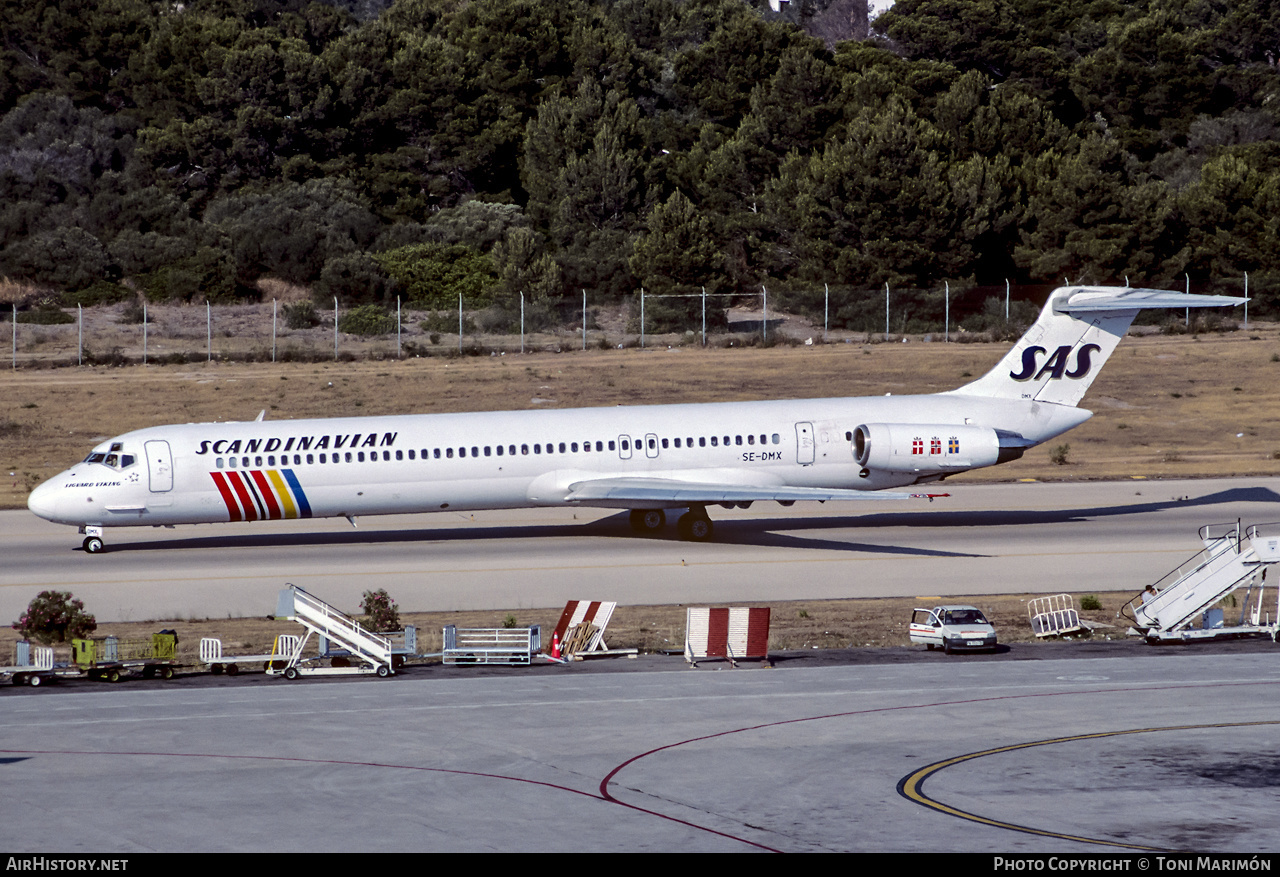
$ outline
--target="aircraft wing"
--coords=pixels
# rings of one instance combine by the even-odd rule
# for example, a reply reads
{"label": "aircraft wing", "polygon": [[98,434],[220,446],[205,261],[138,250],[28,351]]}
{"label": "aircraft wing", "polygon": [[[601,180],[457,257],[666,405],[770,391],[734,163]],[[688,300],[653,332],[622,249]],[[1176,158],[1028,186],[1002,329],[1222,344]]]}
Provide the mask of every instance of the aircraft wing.
{"label": "aircraft wing", "polygon": [[949,494],[935,494],[761,485],[707,483],[670,479],[635,477],[618,477],[585,480],[570,484],[566,498],[567,502],[632,508],[637,504],[668,504],[672,506],[691,504],[725,504],[772,500],[781,502],[843,500],[898,500],[944,496]]}

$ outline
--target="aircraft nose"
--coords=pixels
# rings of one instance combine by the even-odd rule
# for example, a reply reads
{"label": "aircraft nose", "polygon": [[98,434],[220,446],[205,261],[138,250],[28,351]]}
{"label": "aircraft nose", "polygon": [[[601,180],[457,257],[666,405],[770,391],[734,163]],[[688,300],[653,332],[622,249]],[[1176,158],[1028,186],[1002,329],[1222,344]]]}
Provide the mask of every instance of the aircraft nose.
{"label": "aircraft nose", "polygon": [[36,487],[28,497],[28,507],[31,512],[42,518],[50,521],[55,520],[59,488],[54,482],[57,479],[50,479]]}

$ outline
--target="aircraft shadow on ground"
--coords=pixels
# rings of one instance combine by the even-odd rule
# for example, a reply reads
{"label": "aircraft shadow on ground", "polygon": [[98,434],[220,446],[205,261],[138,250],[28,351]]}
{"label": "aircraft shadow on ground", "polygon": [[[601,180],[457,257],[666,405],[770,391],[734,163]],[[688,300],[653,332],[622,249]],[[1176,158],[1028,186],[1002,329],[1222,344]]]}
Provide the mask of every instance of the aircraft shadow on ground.
{"label": "aircraft shadow on ground", "polygon": [[[1184,497],[1072,509],[946,511],[944,498],[927,510],[812,517],[741,518],[716,520],[715,543],[720,544],[917,556],[956,557],[980,557],[986,555],[824,538],[819,535],[824,531],[897,527],[946,528],[1054,525],[1085,522],[1102,518],[1152,513],[1176,507],[1208,507],[1233,503],[1280,503],[1280,495],[1267,487],[1235,488],[1199,497]],[[638,536],[631,531],[626,511],[583,524],[507,526],[458,529],[421,528],[389,530],[361,529],[333,532],[237,534],[189,537],[160,541],[110,542],[110,552],[224,548],[349,546],[382,544],[472,542],[495,540],[597,537],[623,538],[660,543],[675,540],[675,528],[669,524],[662,537]]]}

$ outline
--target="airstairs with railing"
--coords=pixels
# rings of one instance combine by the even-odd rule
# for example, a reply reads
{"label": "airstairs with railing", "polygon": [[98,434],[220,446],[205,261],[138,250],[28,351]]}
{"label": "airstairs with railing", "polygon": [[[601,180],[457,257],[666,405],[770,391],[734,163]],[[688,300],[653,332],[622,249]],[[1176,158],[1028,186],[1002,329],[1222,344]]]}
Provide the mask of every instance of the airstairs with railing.
{"label": "airstairs with railing", "polygon": [[[269,665],[266,672],[270,675],[283,675],[289,680],[305,675],[350,675],[375,674],[381,678],[394,674],[392,642],[385,637],[367,630],[350,617],[299,587],[290,584],[279,593],[275,618],[293,620],[305,627],[308,632],[298,643],[296,649],[282,666]],[[302,658],[303,652],[312,635],[322,637],[341,646],[349,655],[339,662],[345,666],[321,666],[324,657]]]}
{"label": "airstairs with railing", "polygon": [[[1130,634],[1143,636],[1151,643],[1269,634],[1275,640],[1280,612],[1280,587],[1274,615],[1263,607],[1268,569],[1280,559],[1280,523],[1253,525],[1244,530],[1239,521],[1232,524],[1218,524],[1202,526],[1198,532],[1205,548],[1135,597],[1120,613],[1132,622]],[[1229,626],[1225,622],[1225,609],[1214,606],[1241,587],[1247,588],[1237,623]],[[1197,618],[1202,619],[1199,628],[1192,627]]]}

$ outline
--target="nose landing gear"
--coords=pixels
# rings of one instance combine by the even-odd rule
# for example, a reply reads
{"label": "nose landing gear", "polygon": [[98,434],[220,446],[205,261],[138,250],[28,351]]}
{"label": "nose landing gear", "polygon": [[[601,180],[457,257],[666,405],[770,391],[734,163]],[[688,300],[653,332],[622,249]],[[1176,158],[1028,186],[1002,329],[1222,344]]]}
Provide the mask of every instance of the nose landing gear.
{"label": "nose landing gear", "polygon": [[86,526],[80,529],[87,536],[82,543],[82,549],[89,554],[98,554],[105,551],[105,545],[102,535],[102,528],[97,526]]}

